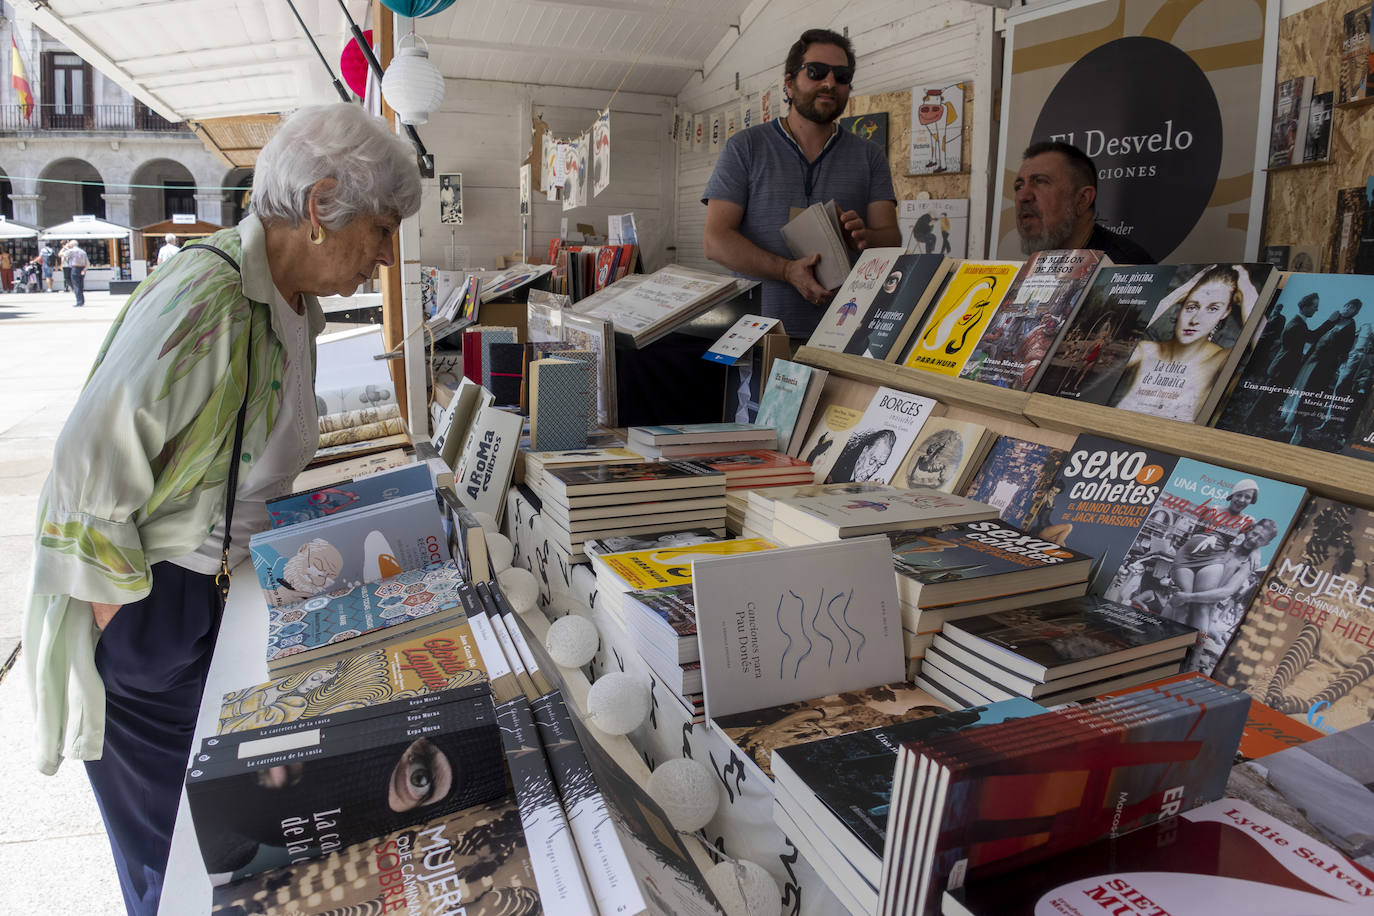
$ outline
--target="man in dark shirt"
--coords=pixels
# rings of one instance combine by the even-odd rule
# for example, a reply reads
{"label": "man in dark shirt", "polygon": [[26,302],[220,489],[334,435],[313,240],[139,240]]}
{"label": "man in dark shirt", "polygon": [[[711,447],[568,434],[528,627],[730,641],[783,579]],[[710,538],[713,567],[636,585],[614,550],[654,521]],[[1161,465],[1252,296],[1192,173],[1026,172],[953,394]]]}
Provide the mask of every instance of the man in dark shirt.
{"label": "man in dark shirt", "polygon": [[1091,159],[1077,147],[1058,141],[1033,143],[1026,149],[1014,186],[1016,224],[1024,254],[1030,255],[1043,250],[1081,248],[1101,250],[1116,264],[1154,264],[1156,260],[1140,246],[1095,222],[1096,169]]}

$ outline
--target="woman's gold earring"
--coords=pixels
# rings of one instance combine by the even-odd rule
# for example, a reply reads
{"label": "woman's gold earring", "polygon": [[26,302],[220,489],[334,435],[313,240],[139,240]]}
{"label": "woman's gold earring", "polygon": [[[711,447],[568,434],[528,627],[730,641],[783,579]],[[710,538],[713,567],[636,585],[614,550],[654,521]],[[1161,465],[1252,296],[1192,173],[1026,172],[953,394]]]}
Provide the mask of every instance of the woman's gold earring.
{"label": "woman's gold earring", "polygon": [[309,241],[315,245],[319,245],[323,243],[325,237],[325,233],[322,226],[312,225],[309,235]]}

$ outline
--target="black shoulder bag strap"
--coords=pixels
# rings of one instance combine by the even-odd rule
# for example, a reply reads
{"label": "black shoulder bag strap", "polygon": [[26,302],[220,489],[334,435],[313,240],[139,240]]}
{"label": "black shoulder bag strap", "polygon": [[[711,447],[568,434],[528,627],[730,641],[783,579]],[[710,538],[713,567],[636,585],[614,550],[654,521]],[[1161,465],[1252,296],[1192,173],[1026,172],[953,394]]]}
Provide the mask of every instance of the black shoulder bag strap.
{"label": "black shoulder bag strap", "polygon": [[[221,610],[227,600],[230,583],[229,555],[230,551],[232,518],[235,503],[249,395],[251,390],[251,323],[250,319],[248,342],[248,357],[245,376],[245,394],[237,415],[234,443],[228,470],[226,506],[224,516],[224,533],[220,570],[215,579],[220,598]],[[214,253],[233,267],[236,272],[241,274],[240,266],[231,255],[216,247],[205,243],[193,243],[183,247],[182,251],[193,250],[203,250]]]}

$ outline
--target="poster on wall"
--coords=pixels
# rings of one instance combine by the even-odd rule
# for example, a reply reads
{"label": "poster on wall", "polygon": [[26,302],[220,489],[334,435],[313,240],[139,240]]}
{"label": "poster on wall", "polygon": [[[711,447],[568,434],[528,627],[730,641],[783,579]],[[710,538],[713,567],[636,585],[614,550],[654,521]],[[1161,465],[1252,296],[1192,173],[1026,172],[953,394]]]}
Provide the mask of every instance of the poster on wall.
{"label": "poster on wall", "polygon": [[462,186],[462,173],[447,173],[438,175],[439,185],[439,214],[441,224],[454,225],[463,225]]}
{"label": "poster on wall", "polygon": [[877,112],[868,114],[840,118],[840,128],[878,145],[886,155],[888,143],[888,112]]}
{"label": "poster on wall", "polygon": [[911,133],[908,175],[940,174],[959,172],[962,166],[963,112],[964,85],[959,83],[931,87],[919,85],[912,89]]}
{"label": "poster on wall", "polygon": [[519,174],[519,211],[522,216],[530,215],[532,189],[532,165],[525,164],[520,167]]}
{"label": "poster on wall", "polygon": [[905,252],[911,254],[933,253],[956,259],[966,259],[969,216],[969,199],[925,199],[899,201],[898,221]]}
{"label": "poster on wall", "polygon": [[598,196],[609,185],[611,162],[611,139],[610,116],[609,109],[599,114],[592,131],[593,154],[593,196]]}
{"label": "poster on wall", "polygon": [[777,94],[775,88],[770,88],[763,91],[760,96],[760,123],[766,123],[774,119],[778,116],[777,111]]}
{"label": "poster on wall", "polygon": [[1022,256],[1015,221],[1014,181],[1023,150],[1034,141],[1059,140],[1073,144],[1094,159],[1098,181],[1096,220],[1144,248],[1160,263],[1254,260],[1258,253],[1264,183],[1257,157],[1262,136],[1267,141],[1277,45],[1279,0],[1240,4],[1225,0],[1203,0],[1182,4],[1159,0],[1080,0],[1008,12],[999,162],[991,247],[998,258]]}

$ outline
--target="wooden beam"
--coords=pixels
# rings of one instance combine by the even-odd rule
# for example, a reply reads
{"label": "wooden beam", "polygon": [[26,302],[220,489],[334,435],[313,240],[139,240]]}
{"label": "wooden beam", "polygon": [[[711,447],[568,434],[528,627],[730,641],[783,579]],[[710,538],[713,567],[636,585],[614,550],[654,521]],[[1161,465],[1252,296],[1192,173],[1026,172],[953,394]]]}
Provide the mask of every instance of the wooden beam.
{"label": "wooden beam", "polygon": [[[400,257],[400,232],[392,235],[392,252],[393,266],[379,268],[379,283],[382,295],[382,322],[384,350],[388,352],[401,349],[404,335],[404,320],[402,306],[402,267]],[[373,40],[377,47],[376,53],[383,72],[392,60],[394,43],[394,13],[378,0],[372,0]],[[397,395],[398,407],[403,418],[408,416],[409,393],[407,389],[404,360],[388,360],[387,364]],[[381,103],[382,115],[391,124],[395,125],[395,112],[382,98]],[[410,430],[412,438],[426,437],[428,430]]]}
{"label": "wooden beam", "polygon": [[505,54],[517,54],[549,59],[566,59],[612,63],[635,63],[639,66],[654,67],[694,72],[702,66],[700,60],[649,54],[637,57],[638,52],[632,49],[614,50],[553,45],[542,45],[506,42],[494,42],[471,39],[434,38],[426,40],[430,49],[447,49]]}

